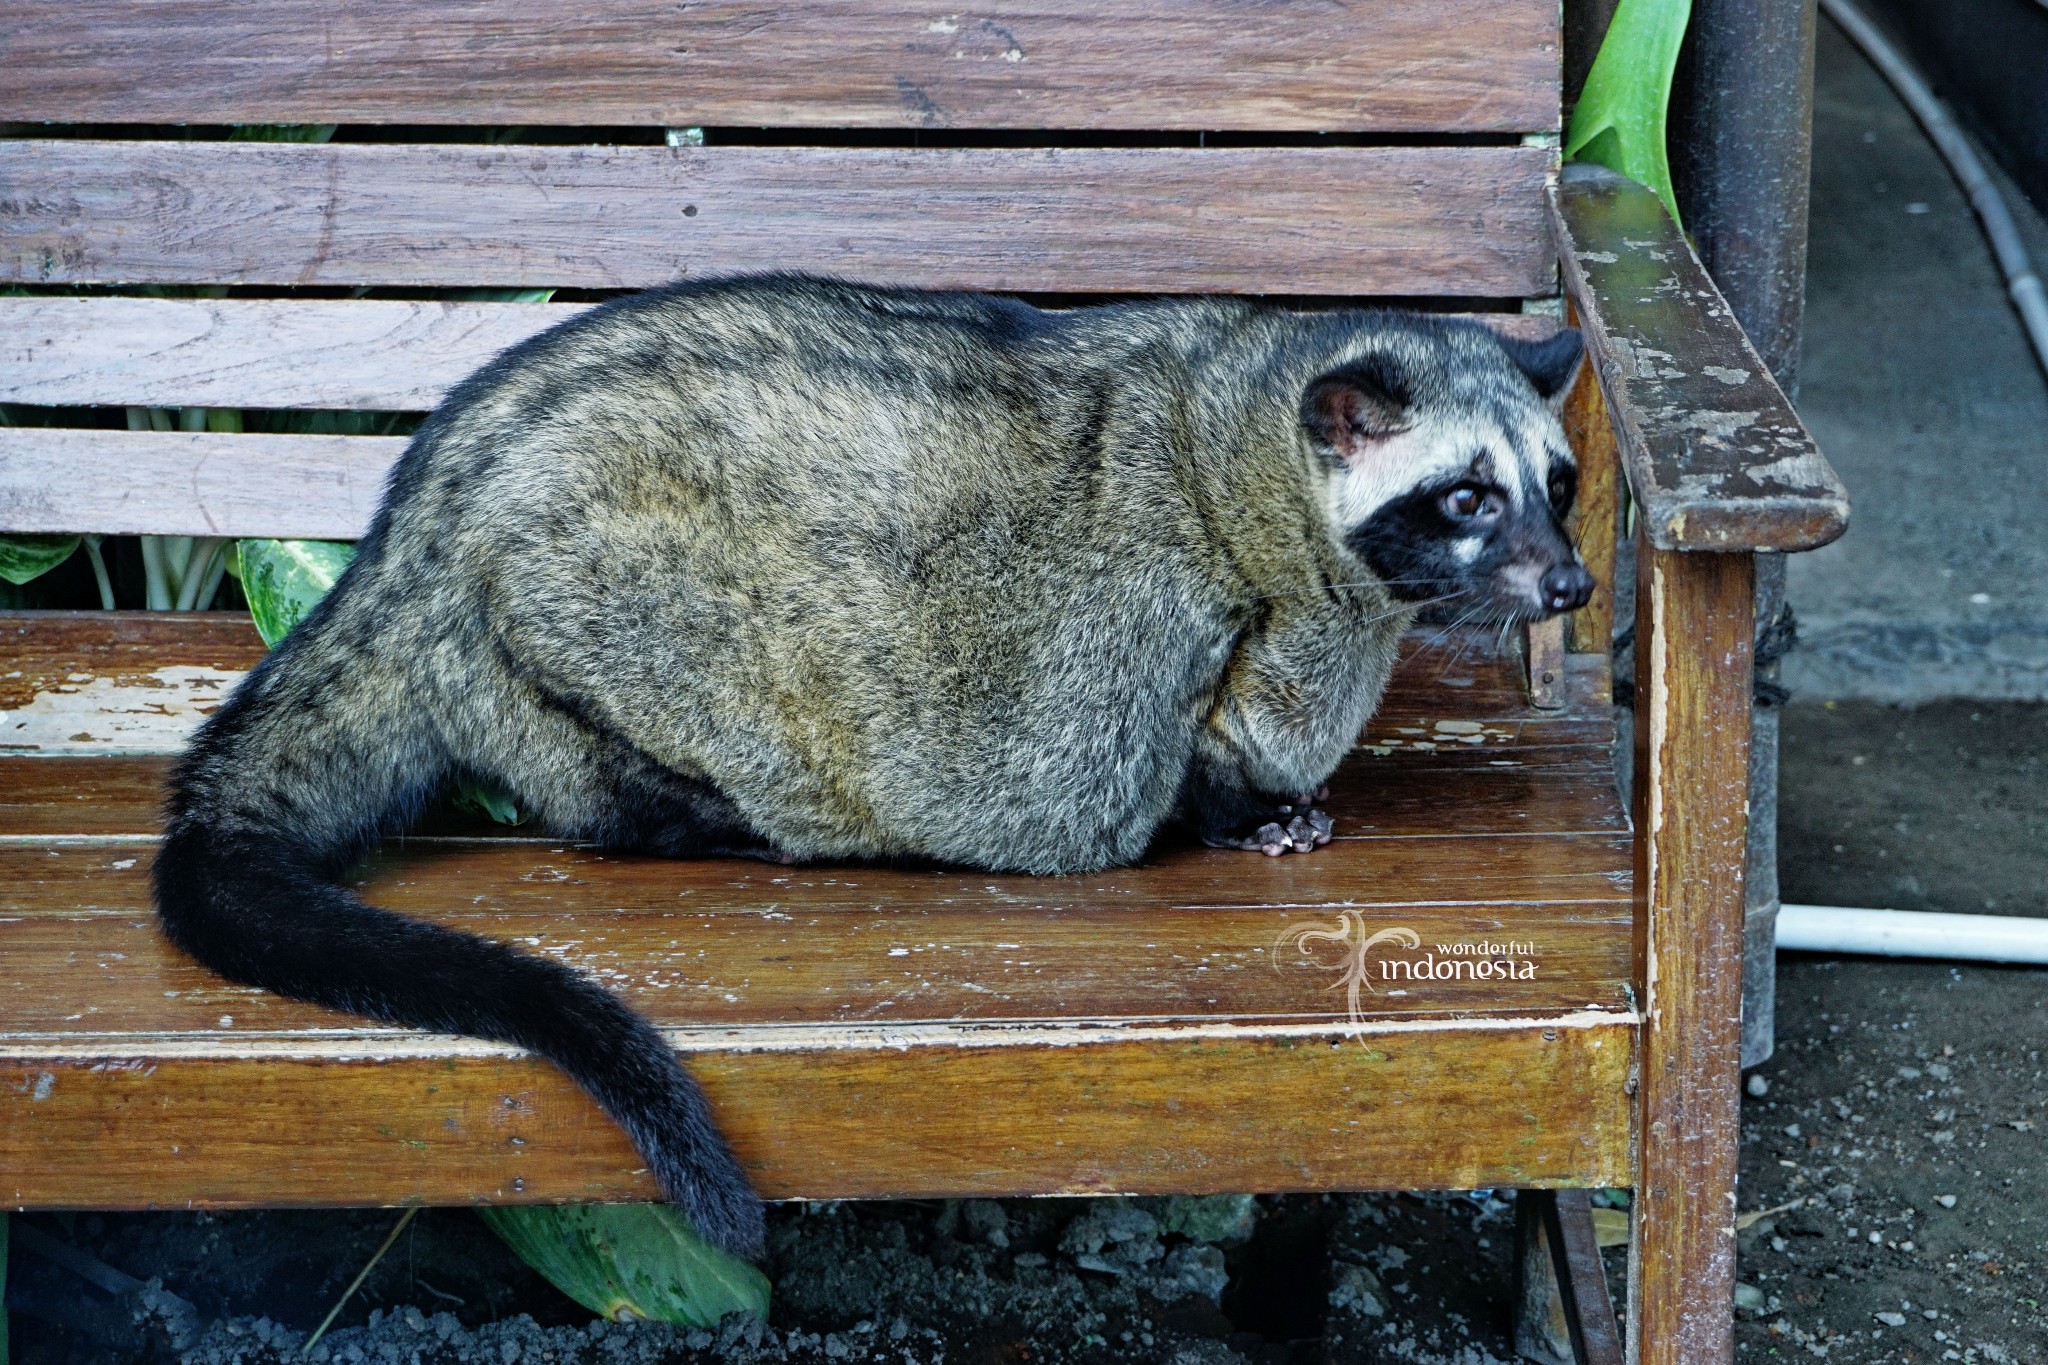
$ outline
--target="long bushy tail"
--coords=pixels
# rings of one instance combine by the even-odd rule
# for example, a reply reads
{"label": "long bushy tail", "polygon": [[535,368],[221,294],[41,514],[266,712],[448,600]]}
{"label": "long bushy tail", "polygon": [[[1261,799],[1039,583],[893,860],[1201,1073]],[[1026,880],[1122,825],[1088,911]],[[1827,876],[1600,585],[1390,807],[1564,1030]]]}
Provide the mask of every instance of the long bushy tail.
{"label": "long bushy tail", "polygon": [[759,1255],[763,1212],[697,1088],[659,1032],[610,993],[556,962],[369,906],[335,881],[382,827],[401,819],[440,783],[447,766],[421,717],[408,721],[402,687],[380,695],[364,674],[319,666],[301,628],[202,728],[172,781],[166,836],[152,873],[160,919],[169,938],[203,964],[237,983],[407,1027],[484,1038],[524,1047],[561,1067],[621,1126],[648,1163],[658,1183],[710,1242],[739,1255]]}

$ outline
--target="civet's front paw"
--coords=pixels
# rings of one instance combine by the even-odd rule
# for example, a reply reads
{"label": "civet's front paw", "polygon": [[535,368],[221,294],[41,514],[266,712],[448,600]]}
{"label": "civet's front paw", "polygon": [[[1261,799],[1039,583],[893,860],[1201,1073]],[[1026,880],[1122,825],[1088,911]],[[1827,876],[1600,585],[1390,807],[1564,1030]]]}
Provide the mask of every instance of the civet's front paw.
{"label": "civet's front paw", "polygon": [[1204,840],[1211,846],[1263,852],[1266,856],[1278,856],[1290,852],[1306,853],[1331,841],[1334,821],[1325,813],[1315,808],[1283,807],[1279,812],[1285,819],[1265,823],[1248,835],[1240,837],[1209,837]]}

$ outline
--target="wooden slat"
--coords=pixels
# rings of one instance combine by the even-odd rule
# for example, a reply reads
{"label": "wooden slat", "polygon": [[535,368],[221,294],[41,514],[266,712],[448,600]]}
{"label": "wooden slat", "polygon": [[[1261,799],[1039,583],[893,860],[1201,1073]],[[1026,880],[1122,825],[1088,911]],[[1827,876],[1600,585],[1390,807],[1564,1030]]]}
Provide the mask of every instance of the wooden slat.
{"label": "wooden slat", "polygon": [[406,446],[405,438],[125,431],[58,428],[0,428],[0,531],[351,539],[360,538],[381,496],[386,475]]}
{"label": "wooden slat", "polygon": [[1297,0],[1247,6],[1224,0],[1144,0],[1112,6],[1065,0],[962,13],[886,0],[816,0],[769,9],[732,0],[615,0],[580,6],[544,0],[339,5],[287,0],[200,5],[107,0],[11,0],[0,80],[0,120],[77,122],[498,124],[1527,131],[1558,127],[1558,6],[1530,0],[1369,0],[1340,7]]}
{"label": "wooden slat", "polygon": [[[1584,1026],[1538,1021],[1498,1029],[1469,1024],[1416,1033],[1235,1035],[1220,1029],[1177,1036],[885,1038],[760,1049],[735,1041],[678,1039],[740,1158],[766,1197],[883,1197],[1624,1184],[1629,1178],[1629,1125],[1623,1088],[1632,1050],[1630,1025],[1620,1020]],[[591,1103],[545,1063],[489,1051],[461,1057],[362,1048],[349,1057],[231,1057],[143,1043],[118,1055],[72,1056],[0,1046],[0,1200],[20,1209],[644,1200],[655,1193],[639,1159]]]}
{"label": "wooden slat", "polygon": [[[448,388],[507,347],[584,310],[589,305],[370,300],[170,299],[114,297],[0,297],[0,333],[10,340],[0,351],[0,402],[46,405],[130,405],[424,411],[437,405]],[[1534,314],[1465,314],[1510,335],[1541,338],[1555,325]]]}
{"label": "wooden slat", "polygon": [[582,311],[589,305],[362,300],[296,300],[19,297],[0,300],[0,402],[45,405],[126,405],[425,411],[437,406],[447,389],[504,349]]}
{"label": "wooden slat", "polygon": [[[262,645],[245,615],[224,613],[15,612],[0,614],[0,754],[98,756],[176,753],[198,723],[261,657]],[[1604,659],[1567,657],[1566,710],[1546,713],[1529,707],[1513,660],[1497,653],[1491,637],[1467,630],[1444,632],[1424,626],[1402,643],[1406,655],[1361,742],[1362,755],[1393,765],[1388,771],[1494,771],[1598,765],[1614,736],[1611,715],[1601,706],[1607,683]]]}
{"label": "wooden slat", "polygon": [[113,687],[147,687],[165,667],[195,668],[221,675],[246,671],[266,652],[248,614],[236,612],[157,613],[136,611],[0,611],[0,711],[13,711],[30,704],[37,695],[65,684],[86,685],[100,678]]}
{"label": "wooden slat", "polygon": [[1658,551],[1638,538],[1635,770],[1638,968],[1645,1018],[1637,1093],[1640,1175],[1631,1208],[1629,1360],[1645,1365],[1725,1365],[1733,1359],[1736,1202],[1750,731],[1753,672],[1753,560],[1751,556]]}
{"label": "wooden slat", "polygon": [[[1455,834],[1468,840],[1570,833],[1618,833],[1627,827],[1615,795],[1610,757],[1602,745],[1570,746],[1576,762],[1538,767],[1512,760],[1497,766],[1498,750],[1482,764],[1450,766],[1435,754],[1360,755],[1358,784],[1339,787],[1324,806],[1336,822],[1338,837],[1401,838],[1446,834],[1445,811],[1456,811]],[[0,758],[0,840],[14,841],[64,836],[146,841],[156,838],[164,783],[173,759],[169,754],[76,757]],[[524,827],[508,828],[437,811],[417,831],[431,838],[496,837],[538,841],[545,837]],[[0,755],[6,754],[5,719],[0,718]]]}
{"label": "wooden slat", "polygon": [[1593,1225],[1592,1210],[1586,1190],[1520,1190],[1516,1200],[1516,1307],[1514,1315],[1515,1348],[1522,1359],[1550,1365],[1624,1365],[1624,1354]]}
{"label": "wooden slat", "polygon": [[1574,542],[1594,579],[1594,592],[1585,606],[1570,616],[1572,649],[1605,655],[1612,648],[1615,608],[1615,584],[1621,516],[1622,479],[1619,456],[1595,368],[1585,364],[1566,402],[1563,420],[1579,469],[1578,494],[1570,519]]}
{"label": "wooden slat", "polygon": [[1595,1231],[1589,1196],[1584,1189],[1559,1190],[1552,1195],[1549,1224],[1560,1278],[1570,1285],[1569,1310],[1574,1346],[1582,1365],[1624,1365],[1625,1352]]}
{"label": "wooden slat", "polygon": [[1808,550],[1834,540],[1847,528],[1848,496],[1682,234],[1653,192],[1602,167],[1576,162],[1553,195],[1566,289],[1583,328],[1640,523],[1658,550]]}
{"label": "wooden slat", "polygon": [[[725,860],[664,860],[513,843],[447,844],[383,853],[361,882],[364,898],[408,916],[525,947],[596,976],[665,1028],[725,1028],[975,1022],[1052,1024],[1110,1020],[1344,1023],[1341,947],[1304,953],[1276,946],[1289,927],[1330,922],[1351,907],[1374,927],[1412,928],[1421,945],[1375,948],[1370,966],[1377,975],[1440,956],[1439,944],[1526,943],[1527,977],[1412,981],[1380,975],[1361,1003],[1372,1019],[1629,1010],[1630,931],[1626,841],[1587,835],[1512,840],[1482,862],[1457,840],[1348,841],[1299,860],[1246,858],[1181,845],[1157,852],[1140,867],[1080,878],[1034,879],[825,866],[780,870]],[[114,1046],[134,1037],[411,1037],[410,1033],[223,983],[168,946],[155,927],[147,878],[149,848],[55,843],[1,847],[0,1038]]]}
{"label": "wooden slat", "polygon": [[[174,754],[264,652],[249,617],[242,613],[0,612],[0,754]],[[110,823],[134,823],[134,816],[107,811],[93,818]],[[37,807],[55,813],[39,799]]]}
{"label": "wooden slat", "polygon": [[733,271],[804,270],[888,283],[1026,291],[1206,292],[1520,296],[1549,293],[1556,279],[1543,193],[1557,154],[1546,148],[939,149],[564,147],[19,140],[0,144],[0,282],[636,287]]}

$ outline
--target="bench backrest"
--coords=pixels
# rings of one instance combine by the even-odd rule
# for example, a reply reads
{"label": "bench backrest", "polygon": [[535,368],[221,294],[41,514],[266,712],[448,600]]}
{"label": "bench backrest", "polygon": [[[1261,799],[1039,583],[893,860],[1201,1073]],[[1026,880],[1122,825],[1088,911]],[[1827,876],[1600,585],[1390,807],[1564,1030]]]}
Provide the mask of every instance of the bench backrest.
{"label": "bench backrest", "polygon": [[[1549,326],[1515,310],[1558,289],[1544,195],[1558,164],[1559,34],[1555,0],[1277,0],[1047,0],[978,13],[873,0],[811,0],[787,6],[658,0],[436,0],[338,5],[301,0],[135,5],[125,0],[14,0],[1,77],[0,287],[1,402],[75,409],[52,426],[0,429],[0,530],[353,538],[365,524],[401,438],[127,429],[124,407],[419,411],[491,354],[578,306],[423,298],[450,289],[622,290],[742,269],[799,269],[888,282],[1057,295],[1205,292],[1432,301],[1489,312],[1512,329]],[[340,124],[328,142],[229,141],[228,124]]]}

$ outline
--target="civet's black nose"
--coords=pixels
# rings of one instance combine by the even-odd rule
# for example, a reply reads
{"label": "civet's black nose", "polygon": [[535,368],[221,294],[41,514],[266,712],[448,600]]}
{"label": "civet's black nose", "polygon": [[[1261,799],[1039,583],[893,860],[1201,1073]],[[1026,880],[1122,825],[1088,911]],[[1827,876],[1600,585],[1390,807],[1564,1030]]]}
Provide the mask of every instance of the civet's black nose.
{"label": "civet's black nose", "polygon": [[1552,567],[1541,578],[1539,588],[1545,610],[1553,613],[1574,610],[1585,605],[1590,598],[1595,586],[1593,576],[1583,565],[1571,563]]}

